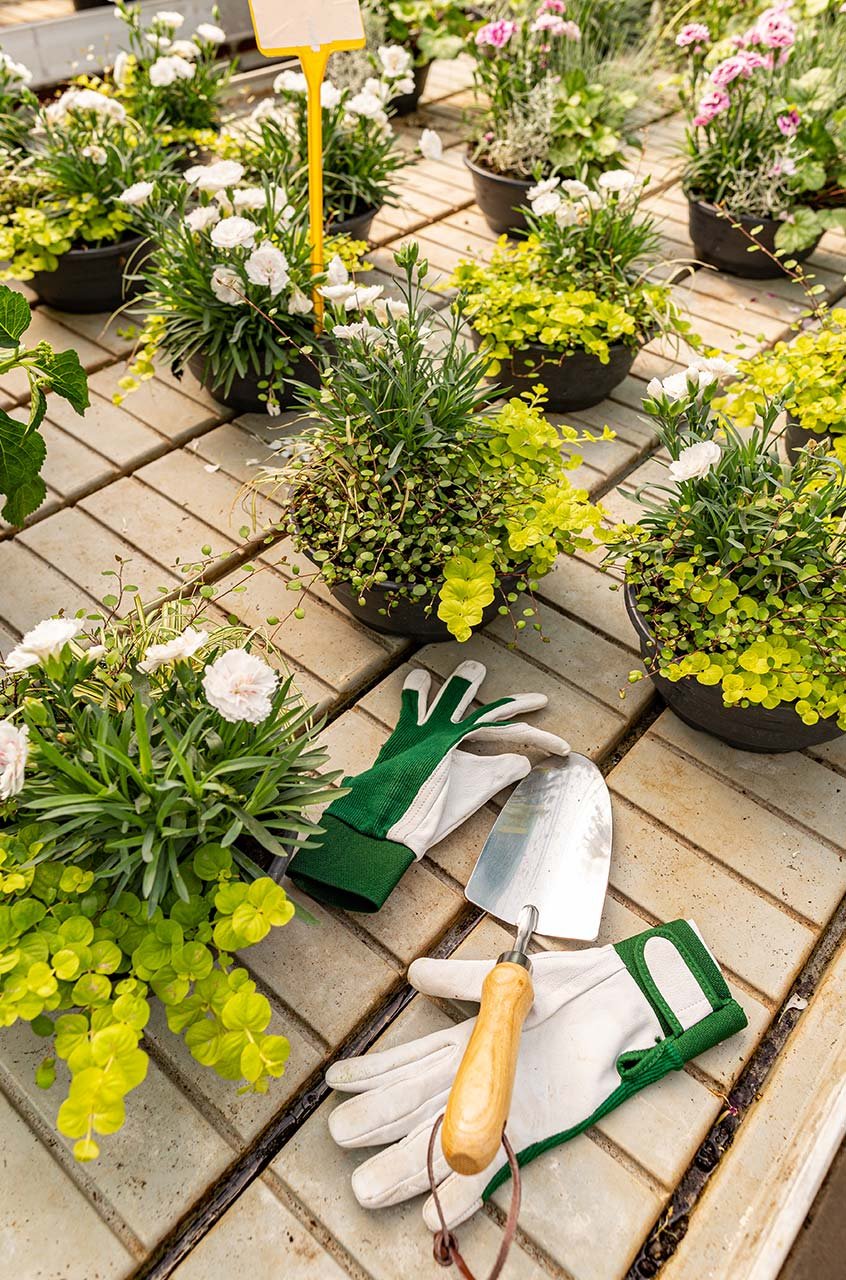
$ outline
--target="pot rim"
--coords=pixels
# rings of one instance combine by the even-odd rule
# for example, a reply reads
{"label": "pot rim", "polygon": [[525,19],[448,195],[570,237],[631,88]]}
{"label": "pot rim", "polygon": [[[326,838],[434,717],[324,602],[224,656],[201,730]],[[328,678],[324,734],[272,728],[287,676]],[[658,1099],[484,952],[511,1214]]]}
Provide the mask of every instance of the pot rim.
{"label": "pot rim", "polygon": [[770,224],[777,228],[786,220],[766,215],[759,216],[746,214],[736,215],[730,215],[726,218],[721,217],[718,211],[716,203],[712,201],[686,193],[686,197],[689,205],[697,207],[709,216],[723,222],[730,227],[731,221],[754,224]]}
{"label": "pot rim", "polygon": [[[374,583],[367,588],[367,592],[378,591],[386,594],[402,590],[407,584],[388,579],[384,582]],[[512,579],[518,579],[526,574],[528,567],[528,561],[524,566],[500,575],[500,583]],[[358,600],[358,595],[347,581],[342,582],[338,581],[327,585],[331,591],[336,587],[348,589]],[[418,604],[423,605],[430,600],[436,598],[436,595],[428,597],[411,597],[406,599],[406,603],[410,605]],[[320,563],[315,559],[312,551],[305,547],[300,547],[300,553],[311,559],[320,571]]]}
{"label": "pot rim", "polygon": [[138,247],[149,239],[145,234],[135,236],[117,241],[95,248],[72,248],[60,255],[59,261],[72,257],[75,258],[89,260],[96,257],[106,257],[117,252]]}
{"label": "pot rim", "polygon": [[498,174],[475,161],[471,158],[470,149],[463,155],[463,160],[467,168],[473,173],[490,179],[495,182],[522,190],[527,190],[536,184],[535,179],[527,179]]}
{"label": "pot rim", "polygon": [[[561,366],[566,360],[576,357],[584,357],[597,361],[603,369],[608,366],[599,361],[599,357],[583,348],[564,353],[557,353],[555,349],[540,343],[531,342],[511,351],[510,355],[506,358],[513,364],[514,356],[527,352],[551,352],[551,358],[545,363]],[[640,340],[633,346],[618,340],[609,344],[609,352],[621,354],[639,350],[643,344]],[[472,335],[481,341],[481,335],[469,324]]]}

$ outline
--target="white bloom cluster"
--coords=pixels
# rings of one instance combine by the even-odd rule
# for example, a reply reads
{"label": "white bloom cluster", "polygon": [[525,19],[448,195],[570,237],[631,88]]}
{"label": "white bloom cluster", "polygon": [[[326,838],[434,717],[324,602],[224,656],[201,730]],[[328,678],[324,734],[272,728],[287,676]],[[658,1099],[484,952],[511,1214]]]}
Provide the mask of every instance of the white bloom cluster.
{"label": "white bloom cluster", "polygon": [[0,49],[0,68],[5,74],[5,78],[10,82],[17,82],[21,85],[26,86],[32,81],[33,72],[24,64],[16,61]]}
{"label": "white bloom cluster", "polygon": [[244,166],[236,161],[228,160],[221,160],[208,165],[199,165],[191,167],[185,171],[184,177],[187,182],[196,186],[197,190],[213,195],[228,188],[236,186],[241,180],[244,174]]}
{"label": "white bloom cluster", "polygon": [[377,53],[382,73],[382,78],[390,84],[391,97],[403,94],[411,94],[414,90],[414,80],[412,70],[412,56],[403,46],[397,45],[379,46]]}
{"label": "white bloom cluster", "polygon": [[424,158],[430,160],[441,160],[443,153],[443,145],[439,134],[434,129],[426,128],[422,130],[419,142],[419,150]]}
{"label": "white bloom cluster", "polygon": [[232,649],[225,652],[205,669],[203,688],[208,701],[227,722],[259,724],[272,712],[272,700],[278,681],[276,674],[265,661],[244,649]]}
{"label": "white bloom cluster", "polygon": [[63,618],[50,618],[40,622],[23,636],[20,642],[9,653],[5,662],[6,670],[13,672],[21,672],[60,655],[65,645],[75,638],[83,629],[83,624],[79,619]]}
{"label": "white bloom cluster", "polygon": [[194,38],[206,43],[217,45],[224,43],[226,39],[226,34],[218,25],[205,22],[198,25]]}
{"label": "white bloom cluster", "polygon": [[330,262],[326,271],[327,283],[318,289],[323,298],[349,311],[359,309],[363,309],[379,299],[383,291],[383,286],[358,286],[351,280],[347,269],[337,254]]}
{"label": "white bloom cluster", "polygon": [[184,57],[173,54],[167,54],[156,59],[149,68],[149,80],[156,87],[166,87],[172,85],[178,80],[191,80],[195,74],[195,67],[193,63]]}
{"label": "white bloom cluster", "polygon": [[168,29],[172,31],[178,30],[184,23],[184,15],[175,11],[159,11],[153,17],[152,22],[154,26]]}
{"label": "white bloom cluster", "polygon": [[26,726],[17,727],[8,720],[2,720],[0,724],[0,801],[4,801],[19,793],[23,788],[25,768],[29,751],[28,730]]}
{"label": "white bloom cluster", "polygon": [[588,207],[596,208],[614,196],[621,203],[630,198],[634,201],[639,198],[643,181],[629,171],[620,169],[607,171],[597,177],[597,190],[592,190],[583,182],[576,180],[562,180],[555,177],[543,180],[528,190],[527,194],[532,212],[537,216],[554,215],[557,225],[562,227],[572,225],[584,219]]}
{"label": "white bloom cluster", "polygon": [[122,192],[118,199],[119,202],[127,206],[135,207],[143,205],[149,198],[155,188],[155,184],[150,181],[139,181]]}
{"label": "white bloom cluster", "polygon": [[97,144],[90,144],[83,147],[81,151],[82,156],[91,160],[95,165],[101,166],[107,162],[107,153],[104,147]]}
{"label": "white bloom cluster", "polygon": [[126,111],[122,104],[115,99],[91,89],[83,88],[73,88],[66,91],[54,102],[46,106],[43,111],[44,119],[52,125],[60,125],[66,123],[72,115],[82,112],[93,112],[105,118],[118,122],[123,121],[126,117]]}
{"label": "white bloom cluster", "polygon": [[664,379],[653,378],[647,385],[647,396],[653,399],[663,398],[673,403],[696,397],[706,388],[721,380],[739,376],[739,371],[736,366],[720,357],[695,357],[684,371],[670,375]]}
{"label": "white bloom cluster", "polygon": [[178,636],[169,641],[149,646],[138,666],[142,672],[152,674],[164,665],[169,665],[177,661],[187,660],[206,644],[209,638],[208,631],[198,630],[189,626]]}
{"label": "white bloom cluster", "polygon": [[669,464],[668,473],[672,479],[680,482],[692,479],[700,479],[707,475],[720,460],[722,452],[719,444],[713,440],[695,442],[682,449],[678,459]]}

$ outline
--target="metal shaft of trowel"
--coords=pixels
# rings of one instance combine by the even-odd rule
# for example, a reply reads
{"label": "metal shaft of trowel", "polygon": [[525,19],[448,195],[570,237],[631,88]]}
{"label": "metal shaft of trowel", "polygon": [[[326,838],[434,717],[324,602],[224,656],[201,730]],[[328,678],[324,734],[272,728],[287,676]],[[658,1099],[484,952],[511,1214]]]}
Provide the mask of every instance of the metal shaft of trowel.
{"label": "metal shaft of trowel", "polygon": [[513,949],[500,955],[497,963],[515,963],[521,965],[530,972],[532,968],[531,962],[527,952],[529,943],[537,927],[539,916],[538,910],[535,906],[528,904],[522,908],[518,918],[516,935]]}

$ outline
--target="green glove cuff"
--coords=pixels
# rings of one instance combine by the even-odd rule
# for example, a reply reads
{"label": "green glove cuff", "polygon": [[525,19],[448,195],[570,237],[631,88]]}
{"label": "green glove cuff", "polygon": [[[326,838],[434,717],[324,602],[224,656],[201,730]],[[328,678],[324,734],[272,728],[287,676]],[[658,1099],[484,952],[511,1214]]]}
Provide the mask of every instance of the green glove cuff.
{"label": "green glove cuff", "polygon": [[291,860],[287,873],[293,882],[315,900],[354,912],[371,913],[380,909],[415,858],[414,852],[405,845],[363,834],[327,811],[320,821],[325,830],[318,846],[299,850]]}

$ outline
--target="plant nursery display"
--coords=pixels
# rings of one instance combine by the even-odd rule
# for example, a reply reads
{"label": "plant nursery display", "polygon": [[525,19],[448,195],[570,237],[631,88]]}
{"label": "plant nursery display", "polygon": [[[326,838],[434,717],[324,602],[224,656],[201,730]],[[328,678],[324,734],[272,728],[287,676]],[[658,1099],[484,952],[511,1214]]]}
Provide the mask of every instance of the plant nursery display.
{"label": "plant nursery display", "polygon": [[760,394],[754,424],[742,428],[714,405],[720,377],[735,376],[738,370],[715,358],[649,385],[644,408],[655,421],[661,443],[669,454],[668,485],[650,484],[650,496],[639,497],[646,509],[638,524],[620,527],[610,538],[614,559],[624,559],[627,604],[650,675],[665,700],[682,719],[737,746],[758,751],[786,751],[829,740],[846,731],[846,672],[842,666],[846,637],[846,531],[843,524],[844,466],[821,451],[802,450],[792,468],[779,459],[774,428],[783,405]]}
{"label": "plant nursery display", "polygon": [[16,61],[0,50],[0,153],[25,149],[34,124],[39,101],[28,86],[32,78],[32,72],[24,65]]}
{"label": "plant nursery display", "polygon": [[572,411],[601,402],[629,372],[640,346],[658,334],[681,336],[690,331],[667,286],[649,281],[649,272],[659,260],[659,239],[654,219],[639,208],[644,184],[627,170],[610,170],[600,175],[594,188],[577,180],[546,179],[528,191],[532,209],[526,213],[528,237],[514,244],[501,237],[488,264],[468,259],[459,263],[450,281],[459,291],[457,304],[470,324],[473,337],[488,360],[488,373],[503,389],[523,393],[539,382],[548,389],[548,407],[555,411]]}
{"label": "plant nursery display", "polygon": [[295,907],[267,870],[274,856],[287,853],[319,832],[303,811],[335,794],[332,774],[315,775],[326,756],[315,744],[312,717],[289,678],[267,664],[273,650],[244,628],[209,625],[194,606],[176,603],[152,617],[140,609],[95,625],[73,617],[48,618],[29,631],[7,657],[0,694],[0,1026],[25,1021],[52,1044],[38,1070],[37,1083],[46,1089],[55,1081],[58,1058],[71,1074],[67,1092],[56,1122],[81,1161],[98,1157],[96,1135],[111,1135],[124,1124],[126,1095],[144,1080],[149,1057],[141,1042],[155,996],[165,1007],[168,1025],[200,1063],[248,1090],[263,1092],[284,1071],[289,1045],[283,1036],[266,1033],[271,1006],[233,956],[291,920]]}
{"label": "plant nursery display", "polygon": [[498,232],[525,229],[520,207],[526,203],[526,190],[539,180],[555,174],[587,181],[603,170],[623,164],[623,124],[637,94],[624,86],[606,52],[576,18],[588,16],[591,4],[565,6],[564,0],[541,0],[540,5],[519,7],[512,16],[497,18],[477,28],[470,44],[475,57],[476,90],[487,102],[467,158],[478,202],[491,228]]}
{"label": "plant nursery display", "polygon": [[[139,210],[154,249],[139,267],[140,303],[145,315],[133,363],[118,387],[128,393],[154,374],[156,360],[164,357],[177,377],[188,366],[217,399],[242,412],[278,413],[292,399],[292,380],[317,380],[319,344],[315,342],[311,268],[305,205],[296,213],[284,190],[265,179],[259,186],[245,180],[243,166],[232,160],[190,167],[182,178],[166,182]],[[364,246],[343,238],[331,238],[326,246],[333,259],[328,272],[319,278],[337,290],[343,281],[344,306],[351,311],[371,293],[350,283],[349,270],[356,266]]]}
{"label": "plant nursery display", "polygon": [[[206,146],[214,141],[214,132],[219,124],[223,96],[236,66],[232,61],[219,59],[219,47],[225,40],[225,32],[214,22],[201,22],[190,36],[180,34],[185,18],[181,12],[159,11],[145,26],[140,4],[130,4],[123,0],[115,0],[115,14],[125,25],[129,48],[118,53],[112,71],[116,94],[133,117],[156,130],[164,143],[191,142]],[[215,7],[212,17],[220,17]]]}
{"label": "plant nursery display", "polygon": [[[324,80],[321,88],[324,206],[327,226],[364,240],[381,205],[393,201],[392,178],[406,160],[398,146],[388,118],[388,107],[398,81],[383,65],[381,77],[370,77],[358,92],[338,88],[329,80]],[[308,184],[306,80],[302,72],[284,69],[274,81],[275,98],[263,99],[250,115],[229,125],[221,136],[217,150],[224,157],[243,164],[249,176],[259,182],[264,174],[283,174],[291,198],[305,202]],[[379,50],[390,68],[392,49]]]}
{"label": "plant nursery display", "polygon": [[846,309],[836,308],[823,313],[819,324],[802,330],[788,341],[779,341],[772,347],[738,362],[740,380],[727,388],[726,406],[738,426],[750,426],[754,423],[761,395],[782,401],[788,417],[784,438],[791,458],[795,462],[797,450],[813,440],[827,445],[833,440],[836,452],[846,460],[843,450],[846,443]]}
{"label": "plant nursery display", "polygon": [[168,160],[157,135],[130,119],[123,105],[114,98],[89,88],[71,88],[43,109],[39,120],[39,149],[18,162],[8,177],[0,214],[0,279],[29,280],[42,300],[61,310],[92,312],[116,309],[123,299],[124,270],[136,259],[143,241],[137,217],[138,207],[152,190],[152,181],[167,168]]}
{"label": "plant nursery display", "polygon": [[48,342],[42,341],[28,349],[21,340],[32,322],[29,304],[24,296],[0,284],[0,379],[17,370],[26,376],[29,395],[29,412],[27,421],[21,422],[4,409],[0,409],[0,493],[6,498],[1,515],[10,525],[21,525],[26,517],[39,507],[46,496],[46,487],[40,474],[46,455],[46,445],[39,431],[47,409],[47,393],[52,392],[68,401],[76,413],[82,415],[89,404],[86,375],[74,350],[55,352]]}
{"label": "plant nursery display", "polygon": [[780,273],[780,264],[767,254],[754,252],[754,238],[779,254],[801,259],[811,252],[825,229],[846,224],[843,188],[846,171],[846,54],[843,16],[804,22],[801,32],[786,5],[764,10],[746,30],[713,46],[706,26],[691,23],[678,34],[690,58],[684,96],[688,114],[687,162],[682,183],[689,200],[691,237],[699,260],[742,276],[764,277]]}
{"label": "plant nursery display", "polygon": [[[560,553],[589,547],[602,514],[566,476],[581,461],[568,447],[590,437],[566,426],[557,431],[544,416],[540,395],[512,399],[495,410],[487,406],[495,393],[483,385],[485,358],[465,348],[457,315],[442,333],[434,331],[434,316],[418,293],[429,269],[413,243],[395,255],[405,274],[400,301],[374,299],[366,320],[335,325],[330,334],[340,357],[325,366],[321,387],[302,388],[301,403],[314,424],[301,435],[301,446],[281,472],[268,471],[264,482],[284,491],[294,545],[319,566],[318,572],[345,607],[377,629],[429,639],[468,639],[473,629],[497,613],[508,614],[518,592],[549,571]],[[523,615],[514,623],[519,631],[527,624]]]}
{"label": "plant nursery display", "polygon": [[366,31],[371,23],[380,33],[380,42],[401,47],[409,55],[405,75],[410,79],[410,85],[402,86],[389,103],[395,115],[404,115],[416,109],[426,84],[431,63],[435,60],[451,60],[463,51],[472,22],[467,5],[450,0],[365,0],[363,7]]}

